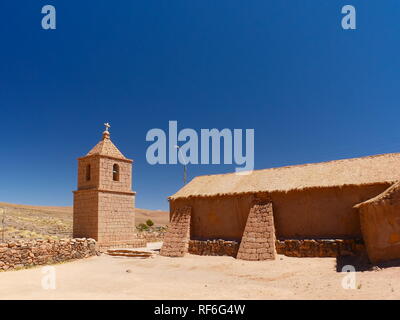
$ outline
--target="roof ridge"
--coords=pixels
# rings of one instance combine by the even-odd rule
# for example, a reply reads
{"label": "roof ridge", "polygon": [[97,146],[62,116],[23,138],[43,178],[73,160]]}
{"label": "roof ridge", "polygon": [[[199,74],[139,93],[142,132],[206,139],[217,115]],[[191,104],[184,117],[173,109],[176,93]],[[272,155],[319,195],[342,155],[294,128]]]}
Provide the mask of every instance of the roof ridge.
{"label": "roof ridge", "polygon": [[[276,170],[297,167],[302,167],[318,165],[323,164],[328,164],[347,161],[363,159],[381,157],[381,156],[400,155],[400,152],[396,152],[392,153],[386,153],[371,155],[364,156],[351,158],[347,158],[331,160],[324,161],[318,162],[313,162],[300,164],[296,164],[284,166],[259,169],[252,170],[252,172],[258,172],[270,170]],[[194,179],[196,178],[214,176],[220,176],[236,174],[235,172],[228,172],[226,173],[209,174],[196,176]]]}
{"label": "roof ridge", "polygon": [[272,192],[276,191],[283,192],[287,192],[291,190],[301,190],[314,187],[323,188],[339,186],[355,185],[384,184],[391,184],[400,179],[400,153],[388,153],[384,154],[371,155],[355,158],[349,158],[320,162],[256,170],[247,175],[239,175],[231,173],[197,176],[173,195],[169,198],[176,199],[191,196],[210,196],[224,194],[236,194],[252,192]]}

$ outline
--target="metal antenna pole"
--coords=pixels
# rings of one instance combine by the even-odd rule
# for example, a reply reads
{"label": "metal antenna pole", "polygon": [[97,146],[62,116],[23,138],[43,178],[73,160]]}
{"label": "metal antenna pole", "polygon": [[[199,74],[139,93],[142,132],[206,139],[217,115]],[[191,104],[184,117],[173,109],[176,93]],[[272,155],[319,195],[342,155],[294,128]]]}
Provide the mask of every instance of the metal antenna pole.
{"label": "metal antenna pole", "polygon": [[181,156],[182,160],[183,162],[184,160],[183,169],[183,178],[184,186],[187,182],[187,162],[179,146],[177,145],[175,145],[175,148],[178,149],[179,152]]}
{"label": "metal antenna pole", "polygon": [[184,178],[183,176],[184,186],[186,184],[187,180],[187,167],[185,163],[184,168]]}

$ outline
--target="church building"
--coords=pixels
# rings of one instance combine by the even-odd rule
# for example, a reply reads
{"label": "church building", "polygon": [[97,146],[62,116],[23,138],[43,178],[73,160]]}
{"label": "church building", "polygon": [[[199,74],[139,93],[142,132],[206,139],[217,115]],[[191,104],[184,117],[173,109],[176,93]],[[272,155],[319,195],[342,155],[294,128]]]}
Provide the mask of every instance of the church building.
{"label": "church building", "polygon": [[78,188],[74,193],[73,220],[73,238],[94,238],[100,248],[139,247],[145,245],[142,240],[137,239],[135,235],[135,218],[134,214],[135,200],[135,194],[132,190],[132,160],[126,158],[110,140],[109,124],[107,123],[102,139],[87,155],[78,159]]}
{"label": "church building", "polygon": [[357,158],[257,170],[247,175],[239,175],[235,173],[200,176],[195,178],[176,193],[169,198],[171,223],[160,252],[166,256],[182,256],[186,253],[206,255],[231,255],[243,260],[273,260],[276,253],[299,257],[329,257],[353,254],[367,254],[371,262],[381,262],[400,258],[400,153],[391,153]]}

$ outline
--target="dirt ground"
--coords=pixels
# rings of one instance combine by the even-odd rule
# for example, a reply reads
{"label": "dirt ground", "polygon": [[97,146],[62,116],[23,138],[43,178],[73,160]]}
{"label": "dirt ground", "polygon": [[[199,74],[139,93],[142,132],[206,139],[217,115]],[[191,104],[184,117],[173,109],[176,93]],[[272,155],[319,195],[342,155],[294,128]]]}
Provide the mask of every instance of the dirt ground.
{"label": "dirt ground", "polygon": [[[252,262],[239,260],[229,257],[211,257],[188,255],[183,258],[170,258],[157,255],[153,258],[143,259],[102,255],[97,257],[55,265],[56,289],[46,290],[42,288],[43,268],[37,267],[32,269],[0,273],[0,299],[400,299],[400,267],[394,267],[373,271],[356,272],[356,289],[342,289],[342,280],[345,274],[336,271],[336,258],[292,258],[280,255],[273,261]],[[160,243],[152,245],[157,247]]]}

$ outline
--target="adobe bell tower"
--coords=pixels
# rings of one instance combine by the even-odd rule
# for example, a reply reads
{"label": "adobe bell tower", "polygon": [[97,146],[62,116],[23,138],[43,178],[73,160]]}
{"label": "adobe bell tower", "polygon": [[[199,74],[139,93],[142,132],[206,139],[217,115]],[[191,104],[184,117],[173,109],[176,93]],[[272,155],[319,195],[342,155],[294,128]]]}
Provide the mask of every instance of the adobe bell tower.
{"label": "adobe bell tower", "polygon": [[87,155],[78,159],[78,190],[74,192],[73,221],[73,237],[81,238],[83,237],[95,239],[101,248],[124,247],[130,247],[141,246],[141,241],[135,238],[134,208],[135,192],[132,192],[132,160],[126,158],[111,141],[109,130],[110,126],[107,122],[102,139]]}

